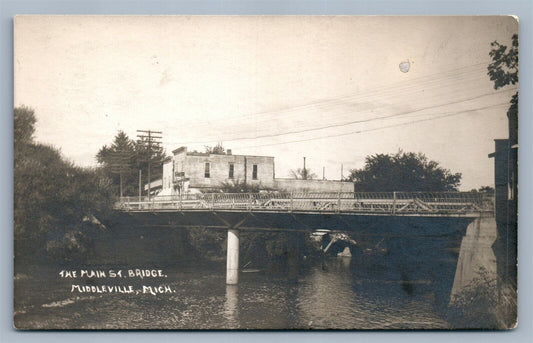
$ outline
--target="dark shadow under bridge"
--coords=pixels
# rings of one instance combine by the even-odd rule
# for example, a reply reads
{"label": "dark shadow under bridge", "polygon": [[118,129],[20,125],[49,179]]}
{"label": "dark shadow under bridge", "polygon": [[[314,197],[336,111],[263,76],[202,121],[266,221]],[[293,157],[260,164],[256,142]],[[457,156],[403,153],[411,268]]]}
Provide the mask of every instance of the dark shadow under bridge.
{"label": "dark shadow under bridge", "polygon": [[[303,231],[312,232],[320,230],[354,232],[360,235],[380,237],[395,237],[404,241],[401,246],[411,245],[415,242],[436,240],[440,242],[448,240],[447,246],[459,245],[469,226],[474,222],[493,215],[493,199],[481,193],[447,192],[412,192],[368,193],[322,193],[271,192],[267,193],[211,193],[147,197],[123,197],[116,205],[117,215],[115,219],[123,224],[148,227],[193,228],[197,227],[227,230],[227,284],[238,284],[239,256],[239,231],[245,230],[288,231]],[[411,257],[402,252],[398,257],[411,261]],[[431,254],[434,249],[428,246],[427,253]],[[418,259],[424,259],[424,256],[414,256]]]}

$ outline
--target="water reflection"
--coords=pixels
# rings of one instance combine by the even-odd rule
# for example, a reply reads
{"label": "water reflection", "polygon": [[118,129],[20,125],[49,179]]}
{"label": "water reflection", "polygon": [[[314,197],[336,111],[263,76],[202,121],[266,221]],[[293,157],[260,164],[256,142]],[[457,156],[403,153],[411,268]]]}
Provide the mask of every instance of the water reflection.
{"label": "water reflection", "polygon": [[226,295],[224,307],[224,318],[226,319],[228,328],[239,328],[239,320],[238,297],[238,285],[226,285]]}
{"label": "water reflection", "polygon": [[[42,288],[43,292],[35,293],[30,289],[20,296],[27,297],[29,306],[18,306],[16,319],[19,325],[28,324],[51,328],[73,328],[191,329],[355,329],[422,327],[432,328],[447,327],[447,324],[435,310],[431,296],[421,293],[407,294],[398,282],[384,282],[374,279],[363,278],[359,264],[347,258],[326,259],[327,269],[323,270],[320,265],[301,269],[296,279],[287,272],[257,273],[242,273],[239,285],[225,286],[225,269],[220,267],[166,270],[167,281],[176,292],[172,295],[126,296],[117,294],[93,295],[86,294],[73,298],[65,284],[58,284],[56,278],[51,278],[45,282],[50,287]],[[57,306],[33,306],[39,304],[61,304]]]}
{"label": "water reflection", "polygon": [[348,269],[350,267],[351,261],[351,257],[340,257],[336,260],[340,261],[341,264],[343,268]]}
{"label": "water reflection", "polygon": [[355,328],[354,320],[358,317],[354,315],[357,311],[358,304],[357,297],[352,286],[350,264],[350,259],[346,258],[329,259],[326,263],[328,267],[324,269],[320,268],[313,269],[302,281],[299,292],[298,307],[300,310],[300,321],[313,328],[326,328],[330,327],[347,328]]}

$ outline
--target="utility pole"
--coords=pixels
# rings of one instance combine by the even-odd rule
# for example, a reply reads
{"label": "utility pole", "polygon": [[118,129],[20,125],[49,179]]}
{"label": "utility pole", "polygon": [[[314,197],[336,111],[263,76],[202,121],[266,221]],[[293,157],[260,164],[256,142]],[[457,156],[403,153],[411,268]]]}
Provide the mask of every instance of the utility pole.
{"label": "utility pole", "polygon": [[148,169],[147,173],[148,179],[148,200],[150,200],[151,186],[151,172],[152,150],[153,146],[156,150],[156,151],[161,149],[161,145],[162,133],[161,131],[141,130],[137,130],[138,133],[137,136],[139,138],[138,143],[146,147],[148,152]]}
{"label": "utility pole", "polygon": [[142,196],[142,181],[141,183],[142,177],[142,169],[139,169],[139,202],[141,202]]}
{"label": "utility pole", "polygon": [[325,180],[325,166],[323,166],[323,176],[322,180]]}
{"label": "utility pole", "polygon": [[341,164],[341,179],[340,179],[342,182],[343,178],[343,164]]}
{"label": "utility pole", "polygon": [[307,176],[306,163],[306,157],[303,157],[303,166],[302,179],[307,180]]}
{"label": "utility pole", "polygon": [[112,162],[109,164],[111,172],[115,174],[119,174],[120,180],[120,197],[123,198],[123,174],[129,172],[131,165],[131,160],[133,157],[133,153],[126,151],[116,151],[114,152],[110,152],[110,156],[112,157]]}

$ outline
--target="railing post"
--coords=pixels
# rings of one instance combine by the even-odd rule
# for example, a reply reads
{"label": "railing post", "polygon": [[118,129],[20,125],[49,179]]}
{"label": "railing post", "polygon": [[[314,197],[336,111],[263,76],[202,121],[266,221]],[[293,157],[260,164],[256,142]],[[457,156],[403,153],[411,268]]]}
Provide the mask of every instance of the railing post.
{"label": "railing post", "polygon": [[210,194],[212,195],[211,210],[214,210],[215,200],[215,193]]}
{"label": "railing post", "polygon": [[338,192],[338,205],[337,212],[340,212],[341,208],[341,194],[342,193]]}
{"label": "railing post", "polygon": [[393,192],[393,199],[392,214],[395,215],[396,213],[396,204],[397,196],[397,192]]}
{"label": "railing post", "polygon": [[290,212],[292,212],[294,207],[294,198],[292,190],[290,194],[291,195],[290,202]]}
{"label": "railing post", "polygon": [[182,209],[182,193],[180,189],[179,196],[179,208],[181,212]]}

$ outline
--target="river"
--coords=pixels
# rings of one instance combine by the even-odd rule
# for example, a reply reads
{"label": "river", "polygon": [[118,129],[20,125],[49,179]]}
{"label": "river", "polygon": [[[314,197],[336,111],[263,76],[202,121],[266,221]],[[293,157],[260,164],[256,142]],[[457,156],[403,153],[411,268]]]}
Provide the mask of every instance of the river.
{"label": "river", "polygon": [[[113,293],[72,292],[72,284],[80,283],[81,279],[59,277],[60,269],[17,274],[15,278],[15,325],[20,328],[69,329],[392,329],[411,328],[434,329],[451,327],[434,305],[434,295],[429,291],[407,291],[405,285],[396,280],[378,279],[369,279],[358,273],[358,269],[349,258],[329,258],[325,264],[302,268],[297,275],[289,279],[286,272],[266,272],[253,270],[241,273],[238,286],[225,286],[225,266],[220,264],[196,266],[177,265],[163,268],[164,278],[134,278],[112,281],[107,273],[107,278],[97,279],[83,279],[83,285],[132,284],[135,289],[140,289],[141,285],[164,285],[173,292],[154,295],[150,292],[137,294]],[[115,266],[98,266],[99,270],[120,269]]]}

